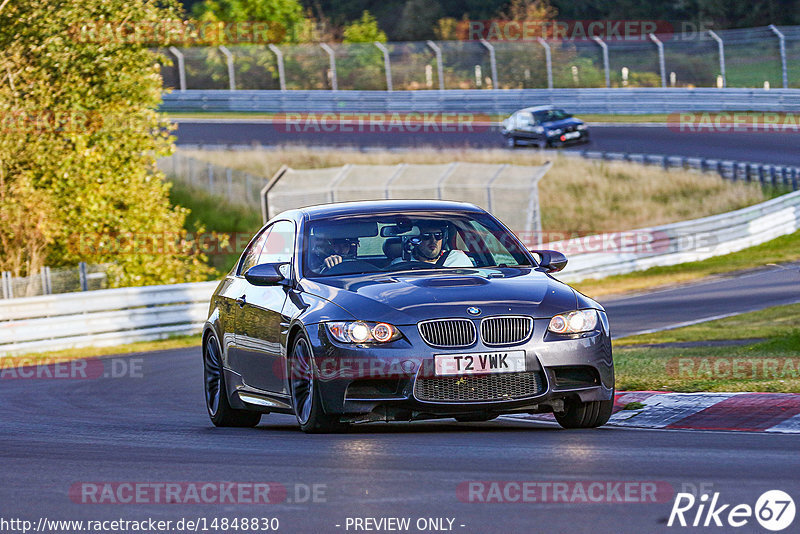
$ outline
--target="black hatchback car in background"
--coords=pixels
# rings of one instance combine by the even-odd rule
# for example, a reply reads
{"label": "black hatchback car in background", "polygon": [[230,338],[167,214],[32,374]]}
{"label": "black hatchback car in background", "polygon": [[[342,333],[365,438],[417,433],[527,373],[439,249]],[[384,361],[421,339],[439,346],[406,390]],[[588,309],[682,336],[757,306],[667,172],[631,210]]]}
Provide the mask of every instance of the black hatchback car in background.
{"label": "black hatchback car in background", "polygon": [[214,292],[203,334],[205,393],[209,417],[217,426],[255,426],[265,412],[294,413],[304,432],[335,431],[352,422],[406,420],[451,417],[461,421],[486,421],[503,414],[552,412],[563,427],[597,427],[610,419],[614,395],[614,373],[608,320],[602,306],[549,275],[567,265],[564,256],[555,251],[538,251],[539,260],[496,218],[474,205],[453,202],[396,200],[331,204],[283,212],[263,227],[249,244],[238,262]]}
{"label": "black hatchback car in background", "polygon": [[553,147],[564,146],[569,144],[584,143],[589,142],[589,132],[588,127],[585,123],[562,110],[551,106],[539,106],[519,110],[503,121],[501,130],[506,146],[511,148],[521,145],[527,145]]}

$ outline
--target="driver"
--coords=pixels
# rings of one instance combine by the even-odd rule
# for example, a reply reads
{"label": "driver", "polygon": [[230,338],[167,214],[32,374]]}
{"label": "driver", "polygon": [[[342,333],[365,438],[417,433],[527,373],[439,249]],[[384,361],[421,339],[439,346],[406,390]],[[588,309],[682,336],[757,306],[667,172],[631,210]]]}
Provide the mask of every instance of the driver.
{"label": "driver", "polygon": [[447,223],[432,221],[420,221],[418,225],[420,232],[418,238],[420,243],[414,247],[412,251],[412,257],[414,260],[434,264],[441,267],[474,267],[473,263],[467,254],[462,251],[457,249],[447,250],[443,249],[444,239],[447,233]]}
{"label": "driver", "polygon": [[328,239],[317,237],[313,249],[314,264],[312,270],[318,271],[331,268],[346,259],[353,259],[356,257],[359,244],[358,238],[348,238]]}

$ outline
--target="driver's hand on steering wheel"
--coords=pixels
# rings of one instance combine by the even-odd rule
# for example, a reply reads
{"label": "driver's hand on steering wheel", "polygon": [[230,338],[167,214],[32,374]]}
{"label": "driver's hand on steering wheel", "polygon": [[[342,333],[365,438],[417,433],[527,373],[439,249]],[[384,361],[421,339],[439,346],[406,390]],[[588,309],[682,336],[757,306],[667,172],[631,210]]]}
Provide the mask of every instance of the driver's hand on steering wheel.
{"label": "driver's hand on steering wheel", "polygon": [[325,258],[324,263],[324,264],[326,268],[330,268],[342,262],[342,257],[338,255],[332,255]]}

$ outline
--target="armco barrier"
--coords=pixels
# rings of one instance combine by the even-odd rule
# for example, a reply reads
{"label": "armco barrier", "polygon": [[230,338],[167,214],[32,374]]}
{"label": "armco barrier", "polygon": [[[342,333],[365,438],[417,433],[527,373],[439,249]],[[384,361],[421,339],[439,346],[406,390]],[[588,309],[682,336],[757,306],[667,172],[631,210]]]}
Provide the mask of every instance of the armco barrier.
{"label": "armco barrier", "polygon": [[[191,334],[199,332],[207,316],[209,299],[218,282],[202,282],[172,285],[136,287],[5,300],[0,310],[0,356],[75,347],[111,345],[158,338],[173,334]],[[592,236],[572,241],[549,243],[542,247],[565,251],[570,261],[566,269],[557,275],[559,279],[569,282],[641,270],[651,267],[699,260],[753,246],[800,229],[800,190],[754,206],[714,216],[656,227],[629,231],[635,242],[641,243],[640,236],[646,237],[646,250],[624,251],[602,251],[608,236]],[[601,252],[574,251],[588,243],[593,247],[600,243]],[[620,237],[610,236],[616,246],[622,243]]]}
{"label": "armco barrier", "polygon": [[169,335],[198,333],[207,316],[210,297],[219,282],[202,282],[171,285],[135,287],[41,296],[5,300],[0,308],[0,356],[88,346],[107,346],[162,338]]}
{"label": "armco barrier", "polygon": [[545,244],[541,247],[564,251],[569,259],[568,267],[557,277],[566,282],[574,282],[589,278],[597,278],[647,269],[656,266],[665,266],[704,259],[741,250],[796,231],[800,228],[800,190],[771,200],[735,211],[693,220],[624,232],[629,243],[625,246],[621,235],[593,236]]}
{"label": "armco barrier", "polygon": [[487,90],[355,91],[294,90],[290,91],[258,90],[197,90],[175,91],[164,95],[161,110],[169,112],[251,112],[274,113],[435,113],[508,114],[523,107],[538,105],[552,105],[566,108],[572,113],[635,114],[699,111],[755,111],[800,112],[800,89],[726,89],[706,88],[684,89],[639,88],[619,89],[523,89]]}

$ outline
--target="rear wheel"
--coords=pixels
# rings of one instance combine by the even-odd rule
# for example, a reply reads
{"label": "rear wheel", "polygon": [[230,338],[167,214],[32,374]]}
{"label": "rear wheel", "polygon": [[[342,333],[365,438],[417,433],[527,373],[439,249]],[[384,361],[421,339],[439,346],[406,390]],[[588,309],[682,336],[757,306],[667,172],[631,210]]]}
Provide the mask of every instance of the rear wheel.
{"label": "rear wheel", "polygon": [[517,147],[517,142],[515,137],[510,135],[505,138],[505,144],[507,148],[512,148],[512,149]]}
{"label": "rear wheel", "polygon": [[290,359],[290,386],[293,406],[301,430],[307,433],[326,433],[340,431],[348,427],[347,423],[341,423],[339,417],[325,413],[321,401],[321,397],[315,373],[311,348],[309,343],[304,334],[299,334],[294,342]]}
{"label": "rear wheel", "polygon": [[603,425],[607,423],[612,413],[614,399],[612,394],[611,400],[585,402],[573,401],[567,403],[565,412],[554,414],[557,421],[563,428],[595,428]]}
{"label": "rear wheel", "polygon": [[222,427],[254,427],[260,422],[261,413],[235,409],[230,406],[225,385],[222,367],[221,349],[215,335],[211,334],[207,338],[203,349],[204,369],[204,380],[206,404],[210,419],[215,426]]}

